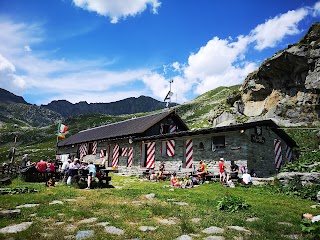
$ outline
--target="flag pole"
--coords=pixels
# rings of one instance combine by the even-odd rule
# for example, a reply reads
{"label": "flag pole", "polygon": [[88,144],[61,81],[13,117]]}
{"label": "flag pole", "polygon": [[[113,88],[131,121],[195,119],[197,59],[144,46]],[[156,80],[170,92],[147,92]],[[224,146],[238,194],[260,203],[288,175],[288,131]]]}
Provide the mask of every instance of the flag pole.
{"label": "flag pole", "polygon": [[60,121],[59,119],[58,126],[56,137],[56,151],[55,152],[56,156],[55,157],[57,161],[58,146],[59,134],[59,132],[61,124],[61,119]]}

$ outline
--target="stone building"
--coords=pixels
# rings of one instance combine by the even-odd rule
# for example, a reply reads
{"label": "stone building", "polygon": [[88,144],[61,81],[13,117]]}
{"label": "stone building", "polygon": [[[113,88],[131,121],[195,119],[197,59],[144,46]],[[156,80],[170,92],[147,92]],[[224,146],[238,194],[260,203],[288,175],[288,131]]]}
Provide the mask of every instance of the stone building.
{"label": "stone building", "polygon": [[155,169],[162,160],[166,163],[166,168],[172,170],[192,171],[197,167],[200,160],[204,160],[207,164],[209,171],[218,174],[217,166],[219,158],[224,157],[227,167],[232,159],[240,166],[244,166],[248,171],[256,173],[260,177],[269,177],[277,172],[275,161],[282,164],[292,159],[292,149],[297,146],[293,140],[271,120],[266,120],[214,128],[195,130],[190,130],[173,110],[163,112],[106,125],[82,131],[58,143],[58,154],[81,158],[87,160],[91,159],[98,163],[105,159],[108,166],[117,168],[121,171],[130,170],[134,172],[144,169]]}

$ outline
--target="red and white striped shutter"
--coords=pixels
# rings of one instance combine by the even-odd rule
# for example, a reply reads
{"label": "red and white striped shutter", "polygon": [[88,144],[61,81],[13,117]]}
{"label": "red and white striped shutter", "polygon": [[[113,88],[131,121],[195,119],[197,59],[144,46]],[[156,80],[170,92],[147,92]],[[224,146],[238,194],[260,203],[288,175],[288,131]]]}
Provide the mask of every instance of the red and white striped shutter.
{"label": "red and white striped shutter", "polygon": [[173,140],[168,140],[166,145],[167,155],[167,156],[172,157],[175,155],[175,141]]}
{"label": "red and white striped shutter", "polygon": [[193,168],[193,143],[192,139],[187,139],[186,142],[186,168]]}
{"label": "red and white striped shutter", "polygon": [[119,145],[115,145],[113,151],[112,167],[116,168],[118,167],[119,155]]}
{"label": "red and white striped shutter", "polygon": [[87,156],[88,150],[87,143],[82,143],[79,148],[80,158],[81,160],[86,154]]}
{"label": "red and white striped shutter", "polygon": [[122,148],[122,151],[121,156],[127,156],[128,150],[128,149],[129,148],[126,147]]}
{"label": "red and white striped shutter", "polygon": [[128,156],[128,161],[127,165],[128,167],[132,167],[133,159],[133,147],[129,147]]}
{"label": "red and white striped shutter", "polygon": [[282,153],[281,144],[281,140],[275,139],[274,140],[274,145],[275,161],[275,165],[276,169],[281,169],[282,165]]}
{"label": "red and white striped shutter", "polygon": [[[168,140],[167,143],[167,156],[172,157],[175,155],[175,140]],[[176,132],[176,125],[170,125],[170,133],[172,133]]]}
{"label": "red and white striped shutter", "polygon": [[104,150],[102,148],[100,151],[100,158],[101,158],[105,157]]}
{"label": "red and white striped shutter", "polygon": [[170,133],[172,133],[176,132],[177,129],[176,125],[170,125]]}
{"label": "red and white striped shutter", "polygon": [[95,155],[96,155],[97,149],[97,141],[94,141],[93,144],[92,154]]}
{"label": "red and white striped shutter", "polygon": [[146,167],[149,168],[154,168],[155,164],[155,142],[151,142],[147,143],[147,158]]}
{"label": "red and white striped shutter", "polygon": [[288,162],[291,162],[292,160],[292,150],[287,144],[286,149],[286,153],[285,154],[287,155],[285,155]]}

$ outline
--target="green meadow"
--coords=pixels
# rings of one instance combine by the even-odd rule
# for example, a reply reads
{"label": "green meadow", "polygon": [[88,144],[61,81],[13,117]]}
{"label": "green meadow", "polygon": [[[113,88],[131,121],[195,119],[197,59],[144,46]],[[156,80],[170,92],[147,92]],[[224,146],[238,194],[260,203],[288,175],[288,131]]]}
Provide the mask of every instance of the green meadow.
{"label": "green meadow", "polygon": [[[31,204],[40,204],[31,208],[21,208],[21,214],[8,217],[0,217],[0,228],[24,222],[32,222],[31,226],[27,229],[18,233],[0,234],[0,239],[76,239],[77,232],[83,230],[94,230],[94,236],[85,239],[175,239],[185,234],[195,239],[210,239],[209,236],[222,236],[227,239],[316,239],[314,234],[302,233],[300,225],[302,213],[320,214],[320,208],[311,208],[316,202],[306,199],[286,195],[276,191],[270,186],[257,186],[245,187],[238,185],[234,188],[229,188],[213,182],[188,189],[170,189],[168,181],[162,182],[152,182],[132,176],[128,177],[111,174],[112,178],[111,183],[115,188],[85,190],[63,184],[58,184],[54,187],[47,187],[42,183],[27,183],[17,178],[7,187],[12,188],[18,187],[22,188],[26,187],[33,188],[40,191],[33,193],[0,195],[1,209],[15,209],[18,205]],[[224,197],[230,196],[238,198],[249,207],[242,209],[233,208],[233,212],[218,209],[218,205]],[[224,229],[223,233],[215,234],[208,234],[201,231],[212,226],[220,227]],[[104,229],[111,226],[124,231],[123,235],[112,234]],[[242,226],[246,231],[233,230],[227,226]],[[139,230],[143,226],[155,227],[146,231]],[[145,196],[154,192],[155,198],[149,199]],[[81,220],[96,218],[86,223],[81,223]],[[51,204],[54,200],[63,202],[63,204]],[[255,221],[247,221],[248,218],[255,218]]]}

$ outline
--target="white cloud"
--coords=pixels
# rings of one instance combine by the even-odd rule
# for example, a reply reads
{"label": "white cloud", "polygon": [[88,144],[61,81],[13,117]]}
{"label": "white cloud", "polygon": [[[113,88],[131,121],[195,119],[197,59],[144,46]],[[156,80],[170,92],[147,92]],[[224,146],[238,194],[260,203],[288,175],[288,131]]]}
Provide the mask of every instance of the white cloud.
{"label": "white cloud", "polygon": [[0,72],[14,72],[15,70],[15,68],[13,64],[8,60],[0,54]]}
{"label": "white cloud", "polygon": [[273,47],[284,39],[288,35],[295,35],[300,33],[297,24],[308,15],[309,11],[304,7],[295,11],[291,11],[268,20],[264,23],[259,25],[246,36],[238,36],[235,41],[231,36],[227,39],[220,39],[216,37],[208,41],[206,45],[201,47],[198,52],[190,55],[188,59],[188,64],[184,69],[185,84],[195,87],[195,92],[200,94],[220,86],[228,86],[242,83],[248,74],[255,70],[258,65],[254,62],[250,62],[245,59],[248,49],[252,46],[259,51],[269,47]]}
{"label": "white cloud", "polygon": [[26,83],[25,79],[21,76],[18,76],[14,74],[16,70],[15,66],[8,60],[0,54],[0,87],[1,87],[9,91],[15,92],[19,92],[26,87]]}
{"label": "white cloud", "polygon": [[317,17],[320,16],[320,1],[318,2],[316,2],[313,8],[313,17]]}
{"label": "white cloud", "polygon": [[250,35],[251,41],[257,42],[256,43],[255,49],[260,50],[267,48],[274,47],[278,43],[283,40],[284,37],[288,35],[295,35],[301,33],[297,26],[300,21],[308,15],[308,10],[302,7],[301,9],[290,11],[284,14],[277,16],[274,18],[269,20],[262,24],[258,25],[255,29],[251,31]]}
{"label": "white cloud", "polygon": [[25,45],[27,46],[24,46],[24,50],[27,52],[32,52],[32,50],[30,46],[29,45]]}
{"label": "white cloud", "polygon": [[78,7],[82,8],[88,11],[92,11],[98,13],[99,15],[111,17],[110,18],[111,23],[117,23],[120,18],[125,18],[129,16],[134,16],[146,10],[147,6],[150,5],[154,14],[156,14],[158,9],[161,4],[158,0],[101,0],[73,0],[74,4]]}

